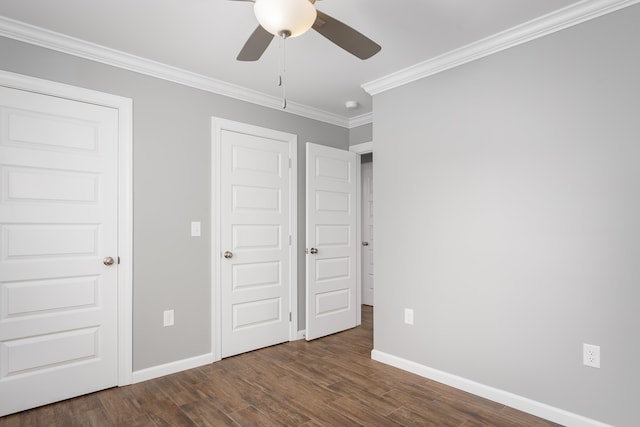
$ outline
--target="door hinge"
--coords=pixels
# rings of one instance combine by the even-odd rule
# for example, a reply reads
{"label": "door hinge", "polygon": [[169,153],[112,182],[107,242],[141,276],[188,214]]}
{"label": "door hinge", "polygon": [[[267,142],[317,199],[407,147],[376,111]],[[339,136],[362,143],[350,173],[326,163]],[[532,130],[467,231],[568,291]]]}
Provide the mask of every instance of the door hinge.
{"label": "door hinge", "polygon": [[291,246],[292,242],[292,237],[293,236],[289,235],[289,246]]}
{"label": "door hinge", "polygon": [[289,320],[291,323],[292,319],[292,312],[289,312]]}
{"label": "door hinge", "polygon": [[292,160],[293,159],[289,158],[289,168],[292,168]]}
{"label": "door hinge", "polygon": [[118,255],[117,260],[117,264],[120,264],[120,258]]}

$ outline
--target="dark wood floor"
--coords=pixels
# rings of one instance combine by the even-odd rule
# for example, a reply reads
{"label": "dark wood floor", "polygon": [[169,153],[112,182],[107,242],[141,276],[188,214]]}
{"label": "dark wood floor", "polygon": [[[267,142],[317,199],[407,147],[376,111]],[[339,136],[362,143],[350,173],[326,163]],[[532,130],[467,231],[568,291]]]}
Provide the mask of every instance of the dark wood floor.
{"label": "dark wood floor", "polygon": [[363,323],[360,327],[311,342],[299,341],[280,345],[229,358],[213,364],[133,385],[99,392],[1,418],[0,426],[274,426],[462,426],[548,426],[557,425],[524,413],[371,360],[372,338],[372,309],[365,306],[363,310]]}

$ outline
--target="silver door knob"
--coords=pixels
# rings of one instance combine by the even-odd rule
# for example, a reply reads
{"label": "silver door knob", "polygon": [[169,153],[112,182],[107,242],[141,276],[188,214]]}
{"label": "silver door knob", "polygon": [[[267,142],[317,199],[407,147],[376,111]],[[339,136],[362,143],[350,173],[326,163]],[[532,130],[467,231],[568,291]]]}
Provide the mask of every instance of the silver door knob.
{"label": "silver door knob", "polygon": [[223,255],[225,259],[231,259],[233,257],[233,253],[229,251],[225,251]]}
{"label": "silver door knob", "polygon": [[368,246],[369,244],[369,242],[362,242],[362,246]]}
{"label": "silver door knob", "polygon": [[103,259],[103,264],[107,266],[113,265],[115,261],[113,257],[108,256]]}
{"label": "silver door knob", "polygon": [[318,253],[318,249],[316,248],[311,248],[310,250],[310,254],[316,254]]}

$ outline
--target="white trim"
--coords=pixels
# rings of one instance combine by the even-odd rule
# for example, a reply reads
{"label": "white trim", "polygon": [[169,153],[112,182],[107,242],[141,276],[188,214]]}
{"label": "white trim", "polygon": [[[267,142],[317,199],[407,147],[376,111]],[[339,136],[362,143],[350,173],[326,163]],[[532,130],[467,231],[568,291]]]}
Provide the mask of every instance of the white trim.
{"label": "white trim", "polygon": [[186,359],[176,361],[161,365],[151,367],[133,372],[132,379],[132,383],[137,383],[172,374],[194,368],[209,364],[213,362],[213,356],[211,352],[206,354]]}
{"label": "white trim", "polygon": [[118,174],[119,178],[118,189],[118,254],[120,261],[118,270],[118,385],[123,386],[131,383],[132,373],[132,353],[133,349],[132,336],[132,277],[133,247],[132,178],[133,112],[131,99],[100,92],[0,70],[0,85],[33,92],[109,107],[118,110]]}
{"label": "white trim", "polygon": [[118,333],[119,341],[119,386],[131,384],[133,367],[133,319],[133,181],[133,107],[131,99],[121,98],[121,104],[118,108],[119,112],[119,199],[119,208],[118,255],[119,259],[118,272],[118,317],[119,329]]}
{"label": "white trim", "polygon": [[372,153],[373,151],[373,141],[369,141],[371,142],[367,142],[350,146],[348,150],[357,154],[363,154]]}
{"label": "white trim", "polygon": [[293,138],[289,140],[289,157],[290,167],[289,171],[290,189],[290,232],[291,240],[289,248],[291,266],[289,279],[290,287],[290,307],[291,317],[289,337],[291,342],[298,339],[298,286],[298,235],[297,231],[298,219],[298,202],[297,198],[298,190],[298,185],[297,181],[298,173],[297,148],[297,136],[293,135]]}
{"label": "white trim", "polygon": [[282,102],[281,98],[273,96],[199,74],[96,44],[5,17],[0,15],[0,35],[5,37],[101,63],[195,88],[300,116],[347,128],[350,126],[350,120],[346,117],[305,105],[288,101],[286,110],[282,110]]}
{"label": "white trim", "polygon": [[373,114],[372,112],[368,112],[363,114],[359,116],[353,117],[349,119],[349,123],[348,127],[353,128],[372,123],[373,121]]}
{"label": "white trim", "polygon": [[362,85],[363,89],[372,96],[386,91],[467,63],[556,32],[640,2],[640,0],[583,0],[576,3],[496,34],[436,57],[414,65]]}
{"label": "white trim", "polygon": [[362,321],[362,244],[362,201],[361,156],[357,154],[356,171],[356,243],[357,247],[356,254],[356,302],[357,306],[356,325],[361,325]]}
{"label": "white trim", "polygon": [[569,427],[611,427],[610,425],[527,398],[439,370],[383,352],[374,349],[370,354],[372,359],[450,386],[522,411]]}
{"label": "white trim", "polygon": [[222,359],[221,322],[222,303],[221,296],[221,250],[220,243],[221,227],[220,208],[221,204],[220,191],[221,178],[220,165],[221,159],[219,138],[220,132],[225,129],[249,133],[267,134],[274,139],[287,141],[290,161],[289,176],[289,184],[290,216],[289,229],[291,237],[291,243],[289,247],[290,267],[289,273],[290,293],[289,297],[290,301],[289,311],[291,312],[292,319],[289,326],[289,341],[299,340],[298,321],[298,254],[297,246],[298,242],[297,229],[298,202],[297,197],[297,135],[220,118],[212,117],[211,126],[212,165],[214,170],[212,174],[212,204],[211,209],[212,239],[212,269],[211,273],[212,281],[212,300],[211,304],[212,312],[212,353],[214,362]]}
{"label": "white trim", "polygon": [[301,330],[297,332],[297,340],[304,340],[306,337],[306,330]]}
{"label": "white trim", "polygon": [[221,181],[221,174],[219,164],[221,156],[220,144],[216,142],[221,131],[221,126],[220,121],[216,118],[212,116],[211,136],[212,156],[211,163],[213,170],[211,188],[212,193],[211,202],[211,242],[212,246],[211,255],[213,259],[211,275],[212,281],[211,302],[212,320],[212,350],[214,362],[222,359],[221,352],[222,343],[221,336],[221,325],[222,321],[221,308],[221,289],[219,275],[221,264],[221,254],[220,235],[221,225],[219,211],[221,199],[219,186]]}

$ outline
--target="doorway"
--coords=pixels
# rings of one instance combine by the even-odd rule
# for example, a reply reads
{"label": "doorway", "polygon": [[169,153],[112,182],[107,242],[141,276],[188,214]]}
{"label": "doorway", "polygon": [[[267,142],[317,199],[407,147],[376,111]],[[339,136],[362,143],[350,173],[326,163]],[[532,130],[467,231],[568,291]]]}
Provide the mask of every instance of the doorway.
{"label": "doorway", "polygon": [[360,213],[360,219],[358,231],[358,239],[361,245],[361,251],[359,252],[358,265],[359,272],[358,277],[358,287],[361,293],[361,298],[362,304],[373,306],[374,302],[374,263],[373,202],[373,141],[350,146],[348,150],[359,155],[359,173],[358,198],[358,209]]}
{"label": "doorway", "polygon": [[212,252],[214,260],[213,324],[215,360],[294,339],[297,335],[296,238],[297,193],[296,184],[296,149],[297,139],[295,135],[233,121],[214,118],[212,122],[213,136],[212,152],[214,169],[213,184],[212,224],[215,228]]}
{"label": "doorway", "polygon": [[[298,319],[296,234],[297,196],[296,135],[222,119],[212,118],[212,161],[214,173],[212,177],[212,222],[214,229],[212,243],[214,288],[212,294],[214,360],[299,338]],[[307,263],[313,261],[311,282],[317,285],[311,293],[307,286],[307,340],[359,325],[361,293],[358,289],[360,245],[358,187],[360,165],[358,157],[347,151],[307,143],[307,157],[311,153],[313,168],[308,166],[307,186],[318,186],[312,198],[307,200],[307,214],[314,212],[312,221],[307,217]],[[342,280],[354,283],[341,287],[337,285]],[[307,189],[307,197],[313,192]]]}
{"label": "doorway", "polygon": [[362,260],[361,270],[362,284],[362,304],[374,306],[374,266],[373,261],[374,245],[373,186],[373,153],[368,153],[360,156],[361,164],[361,221],[360,228],[361,232]]}

